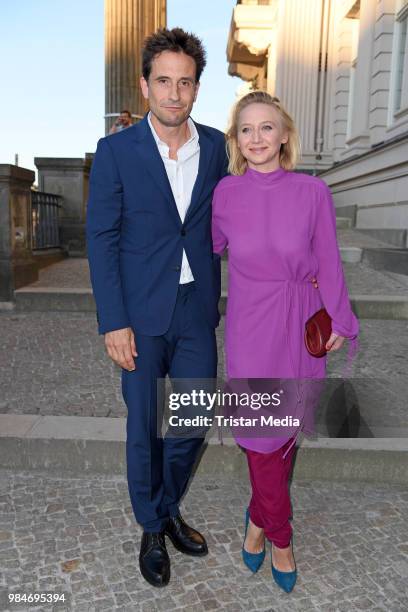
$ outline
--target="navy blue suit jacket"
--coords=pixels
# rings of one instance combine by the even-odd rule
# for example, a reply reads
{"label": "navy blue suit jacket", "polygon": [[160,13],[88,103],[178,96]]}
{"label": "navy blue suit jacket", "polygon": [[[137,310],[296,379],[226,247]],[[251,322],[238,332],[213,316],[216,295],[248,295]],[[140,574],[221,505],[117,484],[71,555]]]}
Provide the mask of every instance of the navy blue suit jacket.
{"label": "navy blue suit jacket", "polygon": [[127,129],[99,140],[91,170],[86,229],[88,257],[100,334],[117,329],[129,327],[142,334],[154,336],[166,333],[169,327],[178,291],[183,248],[185,249],[205,316],[210,326],[216,327],[219,321],[218,302],[221,290],[220,259],[212,254],[211,225],[211,206],[213,189],[227,171],[224,134],[218,130],[195,123],[199,136],[200,153],[198,174],[184,223],[181,221],[162,160],[148,123],[146,115],[140,122]]}

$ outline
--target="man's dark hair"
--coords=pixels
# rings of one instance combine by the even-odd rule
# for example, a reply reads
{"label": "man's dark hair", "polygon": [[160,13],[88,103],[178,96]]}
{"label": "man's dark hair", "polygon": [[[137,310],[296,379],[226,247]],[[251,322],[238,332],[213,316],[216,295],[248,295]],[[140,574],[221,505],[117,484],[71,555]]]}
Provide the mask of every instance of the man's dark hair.
{"label": "man's dark hair", "polygon": [[131,114],[129,110],[125,109],[123,110],[121,110],[120,113],[121,114],[125,113],[128,114],[129,118],[131,118]]}
{"label": "man's dark hair", "polygon": [[202,42],[198,37],[191,33],[186,32],[180,28],[174,28],[170,30],[163,28],[157,31],[145,39],[142,54],[142,72],[146,82],[150,76],[152,65],[152,60],[158,55],[164,51],[182,52],[189,56],[195,61],[196,67],[196,83],[200,80],[201,75],[206,64],[206,53]]}

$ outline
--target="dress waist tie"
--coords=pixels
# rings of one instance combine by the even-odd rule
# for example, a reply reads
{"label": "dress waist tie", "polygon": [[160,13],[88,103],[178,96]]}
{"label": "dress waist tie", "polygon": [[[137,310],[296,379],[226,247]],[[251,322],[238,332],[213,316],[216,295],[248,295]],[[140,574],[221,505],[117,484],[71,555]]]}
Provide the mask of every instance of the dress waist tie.
{"label": "dress waist tie", "polygon": [[[300,353],[297,357],[297,361],[295,363],[290,340],[290,331],[289,327],[290,323],[290,316],[293,305],[293,296],[294,286],[298,284],[305,284],[309,285],[312,281],[297,281],[288,279],[284,281],[285,285],[284,289],[285,297],[285,333],[288,352],[293,376],[296,386],[296,397],[297,405],[302,404],[304,398],[302,384],[300,378]],[[284,458],[296,443],[303,426],[305,408],[303,408],[298,430],[289,447],[284,451],[283,458]]]}

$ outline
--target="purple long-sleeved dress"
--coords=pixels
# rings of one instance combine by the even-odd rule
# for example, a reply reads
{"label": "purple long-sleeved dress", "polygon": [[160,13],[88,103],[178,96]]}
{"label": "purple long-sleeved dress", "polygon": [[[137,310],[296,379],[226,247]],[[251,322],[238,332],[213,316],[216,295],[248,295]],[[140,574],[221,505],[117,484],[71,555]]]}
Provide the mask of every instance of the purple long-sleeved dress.
{"label": "purple long-sleeved dress", "polygon": [[[307,319],[324,306],[332,318],[332,332],[354,339],[358,333],[358,322],[351,309],[336,237],[335,212],[329,188],[320,178],[279,169],[265,174],[249,168],[243,176],[226,176],[215,188],[213,203],[213,244],[215,253],[220,254],[228,247],[228,267],[229,279],[225,337],[227,375],[229,379],[244,378],[320,379],[325,377],[327,358],[314,358],[307,352],[304,342],[304,326]],[[246,437],[235,436],[240,446],[261,452],[271,452],[279,448],[287,441],[288,437]],[[315,288],[311,282],[312,277],[317,277],[319,289]]]}

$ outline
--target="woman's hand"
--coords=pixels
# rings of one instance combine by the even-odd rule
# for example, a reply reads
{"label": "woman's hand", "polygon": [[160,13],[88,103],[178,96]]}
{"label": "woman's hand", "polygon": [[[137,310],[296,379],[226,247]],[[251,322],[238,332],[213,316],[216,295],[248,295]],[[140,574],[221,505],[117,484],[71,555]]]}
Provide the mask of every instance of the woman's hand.
{"label": "woman's hand", "polygon": [[[338,350],[343,346],[345,339],[345,337],[343,337],[334,333],[332,333],[325,347],[327,351],[328,352],[332,352]],[[318,282],[317,280],[314,276],[311,280],[311,282],[316,289],[318,288]]]}
{"label": "woman's hand", "polygon": [[[345,337],[343,337],[334,333],[332,333],[325,347],[327,351],[328,352],[332,352],[338,350],[343,346],[345,339]],[[311,280],[311,282],[316,289],[318,289],[318,282],[317,280],[314,276]]]}
{"label": "woman's hand", "polygon": [[327,352],[331,352],[335,351],[339,349],[343,346],[345,339],[345,337],[332,333],[325,347],[327,351]]}

